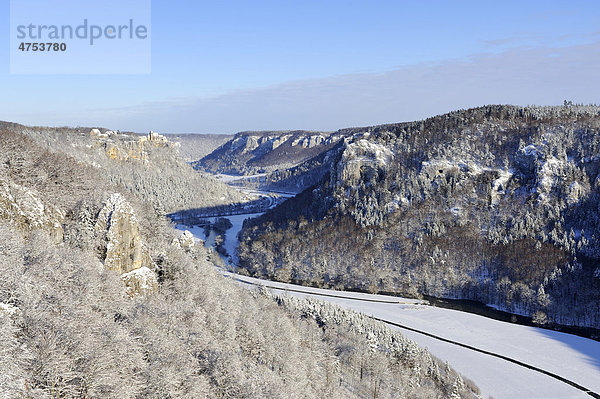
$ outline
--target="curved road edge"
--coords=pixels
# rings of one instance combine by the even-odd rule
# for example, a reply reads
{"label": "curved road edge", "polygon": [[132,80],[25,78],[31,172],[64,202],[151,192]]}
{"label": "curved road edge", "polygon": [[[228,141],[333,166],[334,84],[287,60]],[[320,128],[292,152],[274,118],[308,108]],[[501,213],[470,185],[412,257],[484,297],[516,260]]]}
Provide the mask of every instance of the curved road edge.
{"label": "curved road edge", "polygon": [[[427,336],[434,339],[487,355],[501,359],[548,376],[573,387],[587,394],[596,399],[600,399],[600,394],[590,390],[575,382],[559,375],[540,368],[506,356],[442,337],[417,329],[370,315],[365,315],[370,318],[392,326],[410,331]],[[232,273],[228,273],[223,275],[245,284],[284,291],[300,293],[307,295],[330,297],[366,302],[371,302],[395,304],[406,304],[406,302],[398,301],[390,301],[351,297],[339,295],[312,292],[299,289],[294,289],[274,286],[262,283],[258,283],[242,279],[237,277]]]}

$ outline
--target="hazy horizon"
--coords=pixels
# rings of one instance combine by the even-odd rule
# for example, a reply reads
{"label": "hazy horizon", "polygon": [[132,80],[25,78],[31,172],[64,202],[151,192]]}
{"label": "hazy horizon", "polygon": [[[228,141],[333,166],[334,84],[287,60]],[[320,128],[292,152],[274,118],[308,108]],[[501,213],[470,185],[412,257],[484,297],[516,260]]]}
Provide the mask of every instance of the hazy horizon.
{"label": "hazy horizon", "polygon": [[[143,132],[150,131],[230,134],[248,130],[308,130],[331,131],[341,128],[416,120],[454,110],[490,104],[557,105],[568,99],[576,103],[598,103],[600,56],[600,32],[597,28],[600,10],[596,2],[504,2],[498,5],[475,2],[420,4],[386,1],[370,4],[341,2],[288,4],[266,1],[256,3],[198,4],[152,1],[152,73],[136,75],[12,75],[0,70],[0,84],[8,95],[1,100],[0,119],[31,125],[103,126],[107,128]],[[8,25],[9,15],[4,11],[1,21]],[[8,32],[2,31],[0,37],[8,41]],[[8,59],[8,47],[1,50]],[[116,7],[121,7],[113,0],[108,1]]]}

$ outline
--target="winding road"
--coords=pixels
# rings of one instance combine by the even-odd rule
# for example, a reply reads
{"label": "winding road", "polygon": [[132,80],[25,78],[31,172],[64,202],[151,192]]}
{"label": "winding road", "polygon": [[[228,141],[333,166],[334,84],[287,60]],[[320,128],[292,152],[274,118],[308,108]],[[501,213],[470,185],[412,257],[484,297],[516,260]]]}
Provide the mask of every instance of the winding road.
{"label": "winding road", "polygon": [[273,291],[301,297],[314,297],[359,311],[393,328],[402,330],[403,334],[429,349],[435,355],[449,362],[462,373],[475,381],[486,395],[491,395],[495,398],[600,398],[600,343],[595,341],[562,333],[507,323],[463,312],[429,306],[424,301],[377,295],[326,290],[256,279],[227,272],[221,273],[245,285],[265,287]]}
{"label": "winding road", "polygon": [[[221,270],[222,274],[248,287],[263,286],[273,291],[300,297],[315,297],[360,312],[395,329],[401,330],[402,334],[418,343],[421,347],[427,347],[432,354],[448,362],[461,373],[474,381],[482,389],[482,397],[490,396],[495,399],[508,398],[600,398],[600,342],[564,333],[508,323],[465,312],[429,306],[426,301],[387,296],[320,289],[252,278]],[[274,200],[269,206],[277,205]],[[260,194],[270,196],[265,191]]]}

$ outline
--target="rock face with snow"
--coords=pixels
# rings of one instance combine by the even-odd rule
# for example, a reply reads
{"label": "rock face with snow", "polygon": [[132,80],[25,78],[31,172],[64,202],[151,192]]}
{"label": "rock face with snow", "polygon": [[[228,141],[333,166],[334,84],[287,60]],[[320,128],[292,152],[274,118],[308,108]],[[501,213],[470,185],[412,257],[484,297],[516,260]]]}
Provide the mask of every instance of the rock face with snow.
{"label": "rock face with snow", "polygon": [[121,275],[121,277],[127,287],[127,291],[130,296],[143,295],[156,291],[158,288],[158,281],[155,273],[147,267],[143,266]]}
{"label": "rock face with snow", "polygon": [[50,204],[44,203],[38,193],[33,190],[22,186],[11,181],[0,178],[0,218],[4,219],[26,231],[30,231],[38,229],[46,230],[57,243],[62,242],[63,238],[63,232],[62,223],[64,219],[64,214],[60,209]]}
{"label": "rock face with snow", "polygon": [[170,142],[166,137],[152,131],[147,135],[139,137],[120,133],[108,130],[103,133],[98,129],[95,128],[90,131],[89,136],[95,139],[95,145],[103,148],[107,156],[113,160],[125,162],[129,161],[147,163],[149,162],[149,153],[153,148],[166,147],[175,147],[179,144]]}
{"label": "rock face with snow", "polygon": [[293,167],[330,149],[342,139],[343,135],[320,132],[298,131],[284,132],[244,132],[236,134],[233,138],[210,154],[192,164],[195,168],[213,173],[237,174],[248,175],[274,171]]}
{"label": "rock face with snow", "polygon": [[364,178],[370,180],[384,173],[393,157],[392,150],[381,144],[372,143],[365,139],[357,138],[344,146],[341,158],[337,166],[337,172],[334,183],[350,187],[356,186],[359,181]]}
{"label": "rock face with snow", "polygon": [[143,295],[155,291],[158,287],[157,277],[154,271],[154,265],[144,245],[140,231],[140,227],[134,211],[130,204],[118,192],[109,196],[99,214],[95,224],[96,234],[105,246],[103,261],[105,267],[120,274],[130,296]]}
{"label": "rock face with snow", "polygon": [[240,265],[252,274],[274,278],[284,276],[293,281],[375,291],[397,292],[404,294],[473,299],[507,310],[533,316],[539,321],[600,327],[600,312],[596,305],[600,299],[600,280],[593,275],[600,262],[600,106],[537,107],[488,106],[469,110],[462,110],[420,121],[346,130],[343,143],[327,152],[329,163],[321,162],[315,169],[328,165],[320,181],[273,211],[249,222],[241,233]]}
{"label": "rock face with snow", "polygon": [[187,252],[191,251],[194,248],[195,244],[194,238],[193,234],[189,231],[185,230],[181,235],[173,240],[172,245],[178,248],[182,249]]}
{"label": "rock face with snow", "polygon": [[104,258],[104,265],[109,269],[115,271],[120,274],[129,272],[142,267],[151,265],[151,260],[143,246],[139,224],[131,206],[119,193],[113,193],[105,202],[104,206],[98,216],[95,226],[95,230],[99,236],[103,238],[106,246]]}

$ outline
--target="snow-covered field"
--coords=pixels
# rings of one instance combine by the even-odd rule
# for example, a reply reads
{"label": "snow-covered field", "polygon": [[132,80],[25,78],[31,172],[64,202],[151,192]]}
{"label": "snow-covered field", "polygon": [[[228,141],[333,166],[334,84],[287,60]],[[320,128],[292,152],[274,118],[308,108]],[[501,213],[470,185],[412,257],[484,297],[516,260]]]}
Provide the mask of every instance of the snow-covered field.
{"label": "snow-covered field", "polygon": [[[460,311],[433,307],[422,301],[386,296],[318,289],[268,281],[222,272],[231,277],[254,284],[262,284],[299,297],[312,296],[391,322],[399,324],[467,345],[509,357],[563,377],[587,388],[596,393],[600,393],[600,342],[571,335],[537,328],[507,323]],[[447,361],[461,373],[474,381],[481,388],[483,397],[506,398],[591,398],[588,394],[554,378],[505,360],[442,341],[416,332],[398,328],[403,334],[429,350],[432,354]],[[227,231],[225,247],[231,255],[238,245],[237,236],[244,219],[257,215],[239,215],[228,217],[234,226]],[[189,230],[197,237],[204,239],[203,230],[198,228]]]}
{"label": "snow-covered field", "polygon": [[[248,214],[225,216],[223,216],[231,221],[232,227],[227,230],[225,236],[225,240],[223,246],[232,259],[224,259],[232,266],[237,264],[236,249],[239,244],[237,236],[242,227],[244,221],[247,219],[257,217],[263,213],[254,213],[252,214]],[[210,235],[206,236],[203,228],[196,226],[191,227],[179,224],[175,227],[182,231],[189,230],[194,236],[194,237],[203,241],[206,247],[214,246],[216,233],[211,230]],[[210,223],[214,223],[218,217],[208,217],[207,219]]]}
{"label": "snow-covered field", "polygon": [[230,220],[232,224],[232,227],[226,231],[225,238],[224,247],[231,258],[231,265],[237,265],[237,261],[236,250],[239,243],[237,235],[240,231],[245,220],[250,218],[257,217],[263,213],[257,213],[255,214],[251,214],[237,215],[227,216],[226,218]]}
{"label": "snow-covered field", "polygon": [[241,180],[248,180],[257,179],[261,177],[263,177],[267,175],[267,173],[259,173],[261,174],[247,175],[237,175],[219,174],[213,175],[215,178],[227,184],[233,183],[233,182]]}
{"label": "snow-covered field", "polygon": [[[424,331],[445,338],[509,357],[537,367],[573,381],[595,392],[600,394],[600,342],[571,335],[537,328],[507,323],[468,313],[425,305],[420,301],[386,296],[325,290],[261,280],[228,274],[232,277],[256,284],[261,284],[285,290],[292,289],[288,294],[301,297],[312,296],[386,320]],[[481,388],[484,397],[492,396],[496,399],[505,398],[591,398],[588,394],[551,377],[507,361],[448,343],[414,332],[398,329],[405,335],[431,351],[435,356],[448,361],[453,367],[472,380]]]}

